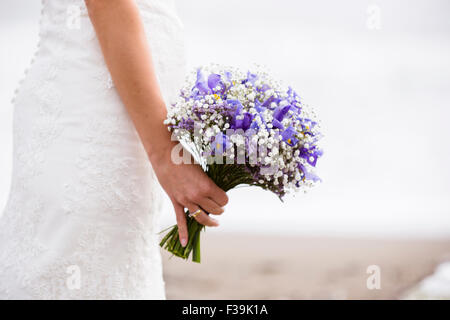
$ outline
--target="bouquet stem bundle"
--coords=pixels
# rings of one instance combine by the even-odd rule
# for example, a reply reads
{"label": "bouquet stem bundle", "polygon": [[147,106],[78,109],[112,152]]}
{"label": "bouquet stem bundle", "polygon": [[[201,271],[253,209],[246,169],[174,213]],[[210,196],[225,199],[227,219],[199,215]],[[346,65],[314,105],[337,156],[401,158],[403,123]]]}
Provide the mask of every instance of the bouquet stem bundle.
{"label": "bouquet stem bundle", "polygon": [[[161,241],[160,246],[164,248],[176,256],[180,257],[187,260],[192,251],[192,260],[199,263],[201,261],[200,254],[200,232],[206,227],[200,224],[193,218],[187,216],[187,223],[189,238],[187,245],[183,247],[179,239],[178,226],[174,225]],[[185,213],[189,215],[189,210]]]}

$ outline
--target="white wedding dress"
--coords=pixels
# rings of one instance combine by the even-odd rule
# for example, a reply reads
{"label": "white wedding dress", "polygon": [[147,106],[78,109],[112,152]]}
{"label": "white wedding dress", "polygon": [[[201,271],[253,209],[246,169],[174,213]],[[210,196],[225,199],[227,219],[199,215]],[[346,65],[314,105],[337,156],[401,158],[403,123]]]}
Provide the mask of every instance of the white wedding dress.
{"label": "white wedding dress", "polygon": [[[14,104],[14,154],[12,184],[9,200],[0,221],[0,299],[164,299],[165,295],[161,258],[158,243],[158,216],[160,211],[162,191],[131,121],[115,89],[107,69],[83,0],[43,0],[39,46],[32,64],[18,90]],[[184,78],[184,54],[181,22],[177,16],[173,0],[136,0],[146,29],[160,86],[167,103],[173,99]]]}

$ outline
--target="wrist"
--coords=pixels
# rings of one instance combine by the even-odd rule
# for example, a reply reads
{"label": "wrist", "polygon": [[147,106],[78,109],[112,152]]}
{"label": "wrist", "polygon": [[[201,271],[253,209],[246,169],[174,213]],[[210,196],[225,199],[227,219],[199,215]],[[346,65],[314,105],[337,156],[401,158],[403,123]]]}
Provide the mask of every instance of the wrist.
{"label": "wrist", "polygon": [[171,163],[171,156],[173,148],[180,142],[176,141],[169,141],[169,142],[160,147],[152,149],[147,152],[148,156],[149,159],[153,167],[159,167]]}

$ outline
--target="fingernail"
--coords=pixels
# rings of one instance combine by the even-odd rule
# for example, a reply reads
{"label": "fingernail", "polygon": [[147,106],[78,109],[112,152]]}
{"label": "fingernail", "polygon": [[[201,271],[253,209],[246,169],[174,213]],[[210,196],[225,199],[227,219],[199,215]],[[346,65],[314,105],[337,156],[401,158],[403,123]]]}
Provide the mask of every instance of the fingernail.
{"label": "fingernail", "polygon": [[187,239],[186,238],[182,238],[180,241],[182,246],[185,247],[187,243]]}

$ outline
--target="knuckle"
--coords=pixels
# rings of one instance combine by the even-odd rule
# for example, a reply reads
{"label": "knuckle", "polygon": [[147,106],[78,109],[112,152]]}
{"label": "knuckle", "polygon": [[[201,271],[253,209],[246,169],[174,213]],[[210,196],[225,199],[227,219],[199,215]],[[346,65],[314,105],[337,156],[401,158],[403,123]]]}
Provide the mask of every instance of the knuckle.
{"label": "knuckle", "polygon": [[191,193],[190,198],[191,200],[192,198],[193,202],[198,203],[198,202],[202,197],[202,193],[200,191],[196,190]]}
{"label": "knuckle", "polygon": [[209,194],[213,191],[213,187],[212,183],[207,183],[202,185],[201,189],[204,194]]}
{"label": "knuckle", "polygon": [[186,195],[182,194],[180,196],[179,194],[178,201],[182,204],[186,204],[188,201],[188,197]]}

